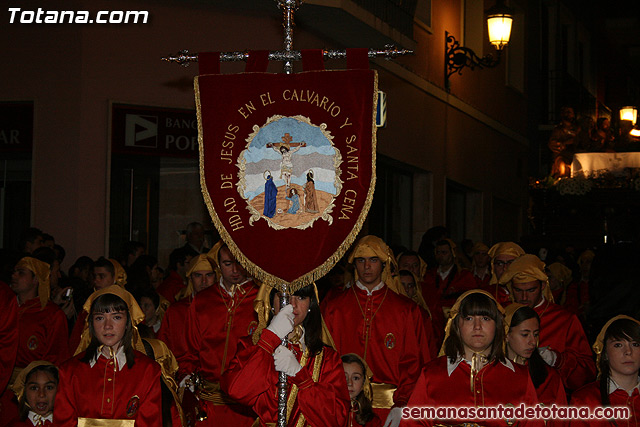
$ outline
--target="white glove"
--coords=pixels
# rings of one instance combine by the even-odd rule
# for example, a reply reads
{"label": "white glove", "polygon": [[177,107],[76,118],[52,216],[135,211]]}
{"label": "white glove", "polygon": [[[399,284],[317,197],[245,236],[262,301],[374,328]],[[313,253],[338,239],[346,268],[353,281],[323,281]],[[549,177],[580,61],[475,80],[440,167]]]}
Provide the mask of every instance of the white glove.
{"label": "white glove", "polygon": [[295,376],[302,368],[292,351],[282,345],[277,347],[273,355],[274,359],[274,363],[276,371],[285,373],[289,376]]}
{"label": "white glove", "polygon": [[267,328],[269,330],[275,334],[281,339],[285,337],[293,330],[294,322],[294,318],[293,309],[292,305],[288,304],[276,314]]}
{"label": "white glove", "polygon": [[542,358],[549,366],[554,367],[557,360],[557,353],[553,350],[548,347],[541,347],[537,349],[539,353]]}
{"label": "white glove", "polygon": [[402,408],[398,407],[394,407],[396,408],[392,408],[387,417],[385,423],[383,427],[398,427],[401,421],[402,417]]}
{"label": "white glove", "polygon": [[195,390],[193,383],[189,380],[191,380],[191,374],[187,374],[182,380],[179,385],[179,388],[188,388],[194,394]]}

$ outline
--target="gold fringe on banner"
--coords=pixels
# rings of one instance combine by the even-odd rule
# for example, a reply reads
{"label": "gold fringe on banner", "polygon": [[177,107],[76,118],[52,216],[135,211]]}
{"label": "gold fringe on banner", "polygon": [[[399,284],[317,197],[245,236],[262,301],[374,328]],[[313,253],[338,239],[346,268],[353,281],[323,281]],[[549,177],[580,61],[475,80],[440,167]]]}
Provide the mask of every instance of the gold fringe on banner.
{"label": "gold fringe on banner", "polygon": [[[343,242],[331,256],[319,266],[288,284],[287,292],[292,293],[316,281],[328,273],[352,245],[359,233],[365,221],[371,206],[376,182],[376,145],[377,147],[376,107],[378,96],[378,73],[374,70],[374,81],[372,105],[372,117],[371,121],[372,129],[372,170],[370,184],[365,202],[357,220],[352,229]],[[262,282],[281,290],[286,281],[267,272],[247,258],[234,241],[222,223],[214,207],[206,185],[204,166],[204,149],[202,119],[202,111],[199,84],[199,76],[195,76],[194,81],[195,102],[197,111],[198,131],[200,183],[202,193],[213,223],[224,241],[233,255],[247,271],[250,275]]]}

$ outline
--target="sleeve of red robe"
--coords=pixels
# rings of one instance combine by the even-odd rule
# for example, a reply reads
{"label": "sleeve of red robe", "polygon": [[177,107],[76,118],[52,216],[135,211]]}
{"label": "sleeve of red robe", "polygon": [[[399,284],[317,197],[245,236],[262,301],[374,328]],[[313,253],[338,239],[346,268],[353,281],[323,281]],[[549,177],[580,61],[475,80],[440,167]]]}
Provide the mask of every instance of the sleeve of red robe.
{"label": "sleeve of red robe", "polygon": [[[252,345],[246,340],[240,340],[235,356],[221,379],[221,386],[234,400],[252,407],[256,413],[264,419],[265,408],[277,408],[276,396],[278,372],[275,371],[272,352],[280,345],[280,338],[265,328],[257,345]],[[299,386],[297,401],[300,410],[310,425],[327,426],[340,426],[345,424],[350,406],[350,401],[342,365],[336,353],[330,349],[325,349],[319,381],[314,383],[311,378],[313,366],[312,360],[294,377],[289,377],[290,382]]]}
{"label": "sleeve of red robe", "polygon": [[199,324],[199,319],[196,310],[196,298],[194,298],[187,311],[184,332],[185,336],[184,340],[185,350],[180,356],[179,365],[178,380],[181,380],[185,375],[193,373],[200,370],[200,354],[202,338],[201,330]]}
{"label": "sleeve of red robe", "polygon": [[16,296],[4,282],[0,282],[0,379],[0,390],[5,390],[9,381],[15,363],[18,345],[18,308]]}
{"label": "sleeve of red robe", "polygon": [[[593,382],[574,392],[571,398],[571,406],[578,407],[587,407],[592,410],[598,407],[603,406],[601,400],[599,386],[599,382]],[[581,427],[602,426],[613,426],[615,424],[604,421],[598,421],[587,419],[572,419],[568,424],[571,426]],[[627,425],[625,422],[623,425]]]}
{"label": "sleeve of red robe", "polygon": [[566,387],[572,390],[578,389],[595,378],[595,364],[591,356],[591,350],[587,339],[583,329],[578,319],[575,315],[571,315],[569,322],[566,326],[567,330],[565,341],[565,348],[563,352],[558,352],[558,356],[555,367],[562,378]]}
{"label": "sleeve of red robe", "polygon": [[420,309],[417,305],[413,305],[408,313],[404,314],[412,318],[408,325],[415,325],[414,331],[406,331],[405,338],[405,345],[403,353],[400,357],[399,366],[400,377],[398,386],[394,394],[394,407],[402,407],[406,405],[414,389],[415,383],[421,372],[424,365],[431,360],[431,354],[433,350],[433,344],[434,338],[425,330],[424,323]]}
{"label": "sleeve of red robe", "polygon": [[64,312],[56,306],[53,315],[49,318],[50,322],[48,325],[48,332],[47,349],[46,354],[51,355],[51,359],[48,359],[54,364],[58,365],[70,358],[68,339],[68,323]]}

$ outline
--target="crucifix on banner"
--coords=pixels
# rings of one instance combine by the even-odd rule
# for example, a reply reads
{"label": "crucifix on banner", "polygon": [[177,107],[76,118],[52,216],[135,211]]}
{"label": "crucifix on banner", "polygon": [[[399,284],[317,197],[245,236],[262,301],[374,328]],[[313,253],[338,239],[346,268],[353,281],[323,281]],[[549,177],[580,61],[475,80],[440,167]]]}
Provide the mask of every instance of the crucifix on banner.
{"label": "crucifix on banner", "polygon": [[[195,83],[198,108],[201,178],[205,199],[214,223],[237,260],[257,278],[279,291],[281,309],[289,302],[289,296],[328,272],[344,254],[360,231],[372,201],[375,184],[375,128],[377,92],[377,74],[369,70],[353,70],[347,87],[353,102],[336,100],[341,93],[308,89],[303,94],[287,88],[281,90],[281,108],[272,100],[269,76],[256,78],[261,92],[250,93],[223,119],[216,110],[216,123],[229,123],[224,129],[218,129],[216,124],[207,123],[206,116],[214,109],[207,100],[222,97],[219,93],[204,95],[209,75],[205,73],[201,72]],[[293,76],[293,62],[304,60],[305,51],[293,50],[294,14],[302,4],[303,0],[275,0],[282,13],[284,36],[283,50],[265,52],[268,60],[283,62],[284,74]],[[301,249],[288,252],[288,260],[304,255],[309,247],[320,247],[314,261],[304,257],[285,266],[275,266],[279,250],[253,251],[258,233],[264,241],[290,243],[294,240]],[[204,149],[210,136],[218,134],[224,147],[239,147],[242,141],[249,141],[244,150],[232,160],[231,149],[219,151],[227,162],[215,167],[216,174],[207,174],[208,162],[217,160],[207,156],[214,150]],[[288,375],[280,371],[278,386],[278,427],[287,426]],[[382,57],[388,60],[414,52],[388,45],[383,49],[365,49],[365,60]],[[316,119],[308,112],[301,114],[292,113],[290,105],[283,102],[303,98],[323,115]],[[261,106],[269,111],[262,122],[255,123],[246,130],[234,122],[239,111],[244,121]],[[178,54],[161,59],[185,66],[203,59],[205,55],[182,50]],[[252,52],[217,52],[220,61],[249,61]],[[348,58],[349,50],[321,50],[321,60]],[[281,156],[279,181],[272,172],[276,157]],[[352,91],[363,79],[370,84],[368,91]],[[243,203],[243,199],[252,218],[245,218],[237,205]],[[213,91],[224,91],[226,84],[210,84]],[[301,265],[312,265],[311,269],[289,272]],[[326,159],[312,165],[312,159],[321,155]],[[303,204],[299,204],[298,192],[303,192]],[[280,343],[286,347],[289,339],[285,336]],[[221,192],[232,189],[237,187],[238,193]],[[292,162],[294,152],[301,161]],[[234,187],[232,177],[238,177]]]}

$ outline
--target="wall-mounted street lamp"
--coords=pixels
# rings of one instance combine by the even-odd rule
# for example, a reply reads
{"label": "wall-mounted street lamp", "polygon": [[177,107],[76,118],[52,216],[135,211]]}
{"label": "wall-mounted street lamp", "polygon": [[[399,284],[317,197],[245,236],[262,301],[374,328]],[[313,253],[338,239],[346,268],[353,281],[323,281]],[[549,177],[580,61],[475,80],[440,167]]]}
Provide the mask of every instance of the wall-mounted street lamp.
{"label": "wall-mounted street lamp", "polygon": [[463,67],[469,67],[472,71],[476,68],[482,69],[496,67],[500,62],[502,49],[507,45],[509,41],[513,17],[513,10],[504,5],[503,0],[497,0],[496,5],[486,11],[489,39],[496,49],[497,53],[495,58],[490,54],[480,58],[472,49],[460,45],[453,35],[445,31],[445,87],[448,92],[450,89],[449,77],[455,73],[461,74]]}
{"label": "wall-mounted street lamp", "polygon": [[620,121],[624,120],[631,121],[633,126],[636,124],[637,116],[637,111],[636,107],[632,106],[627,106],[620,109]]}

